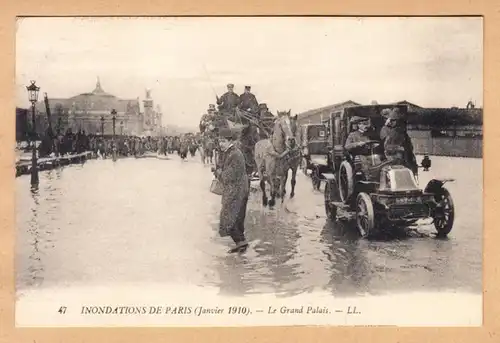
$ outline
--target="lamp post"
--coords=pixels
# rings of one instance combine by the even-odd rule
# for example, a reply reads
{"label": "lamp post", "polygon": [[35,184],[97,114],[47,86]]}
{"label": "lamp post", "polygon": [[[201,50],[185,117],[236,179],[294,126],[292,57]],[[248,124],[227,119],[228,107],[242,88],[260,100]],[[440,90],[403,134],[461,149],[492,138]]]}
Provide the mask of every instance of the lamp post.
{"label": "lamp post", "polygon": [[35,85],[36,81],[32,80],[30,86],[27,86],[28,93],[32,108],[32,129],[34,140],[34,144],[32,150],[32,157],[31,180],[31,185],[38,185],[39,181],[38,171],[37,164],[36,138],[36,126],[35,109],[35,105],[38,99],[38,94],[40,89],[41,88]]}
{"label": "lamp post", "polygon": [[111,113],[112,115],[113,128],[113,132],[112,147],[113,145],[112,151],[113,161],[116,161],[117,157],[117,147],[115,139],[115,135],[116,119],[116,115],[117,113],[115,109],[112,109]]}
{"label": "lamp post", "polygon": [[101,116],[100,120],[101,122],[101,135],[104,136],[104,116]]}
{"label": "lamp post", "polygon": [[112,116],[113,126],[113,139],[115,135],[116,114],[117,114],[117,113],[115,109],[114,108],[111,112]]}

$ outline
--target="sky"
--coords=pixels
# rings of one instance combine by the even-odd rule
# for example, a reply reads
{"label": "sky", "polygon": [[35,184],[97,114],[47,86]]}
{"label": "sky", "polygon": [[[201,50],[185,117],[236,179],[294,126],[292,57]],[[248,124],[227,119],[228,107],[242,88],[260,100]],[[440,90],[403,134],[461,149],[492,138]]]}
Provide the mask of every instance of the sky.
{"label": "sky", "polygon": [[16,38],[16,93],[18,106],[28,107],[26,87],[33,79],[50,98],[66,98],[93,90],[98,76],[104,90],[120,98],[133,99],[145,97],[145,89],[149,88],[156,105],[161,105],[164,125],[195,126],[210,104],[215,102],[215,94],[222,95],[226,90],[226,83],[235,83],[235,92],[242,93],[245,85],[250,85],[259,102],[265,102],[273,112],[290,109],[294,115],[311,109],[349,100],[367,104],[373,101],[382,103],[406,100],[425,107],[464,107],[470,98],[482,107],[483,95],[483,24],[481,18],[413,18],[245,17],[109,18],[26,18],[18,20]]}

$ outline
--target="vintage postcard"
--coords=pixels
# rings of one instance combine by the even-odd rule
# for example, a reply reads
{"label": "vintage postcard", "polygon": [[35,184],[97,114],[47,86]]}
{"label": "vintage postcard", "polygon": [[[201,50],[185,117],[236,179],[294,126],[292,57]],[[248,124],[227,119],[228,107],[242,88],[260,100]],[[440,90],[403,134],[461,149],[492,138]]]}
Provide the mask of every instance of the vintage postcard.
{"label": "vintage postcard", "polygon": [[483,19],[479,17],[19,17],[16,26],[16,132],[15,323],[17,327],[155,327],[294,326],[304,325],[346,326],[365,325],[404,326],[481,326],[483,322]]}

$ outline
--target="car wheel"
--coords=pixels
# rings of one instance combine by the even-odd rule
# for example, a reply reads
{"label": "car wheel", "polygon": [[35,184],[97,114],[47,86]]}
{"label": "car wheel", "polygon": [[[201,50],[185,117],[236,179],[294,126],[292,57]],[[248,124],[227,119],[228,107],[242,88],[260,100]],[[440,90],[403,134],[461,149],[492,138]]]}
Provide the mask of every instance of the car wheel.
{"label": "car wheel", "polygon": [[333,204],[330,202],[335,201],[338,196],[338,191],[335,182],[328,180],[325,185],[324,198],[324,202],[325,210],[327,218],[333,221],[336,220],[337,212],[337,208],[338,207]]}
{"label": "car wheel", "polygon": [[353,170],[351,165],[346,161],[341,163],[339,170],[339,189],[340,193],[341,201],[347,204],[352,196],[354,187],[353,178]]}
{"label": "car wheel", "polygon": [[311,177],[312,185],[314,190],[320,190],[321,180],[319,174],[319,168],[316,166],[315,165],[312,169]]}
{"label": "car wheel", "polygon": [[434,215],[434,225],[436,229],[439,236],[446,236],[452,229],[454,221],[454,205],[453,200],[449,191],[445,188],[441,188],[435,193],[434,198],[438,205]]}
{"label": "car wheel", "polygon": [[373,204],[368,194],[362,192],[358,196],[356,202],[356,221],[357,227],[359,232],[362,237],[367,237],[374,233],[373,232],[375,228],[375,224],[374,211]]}

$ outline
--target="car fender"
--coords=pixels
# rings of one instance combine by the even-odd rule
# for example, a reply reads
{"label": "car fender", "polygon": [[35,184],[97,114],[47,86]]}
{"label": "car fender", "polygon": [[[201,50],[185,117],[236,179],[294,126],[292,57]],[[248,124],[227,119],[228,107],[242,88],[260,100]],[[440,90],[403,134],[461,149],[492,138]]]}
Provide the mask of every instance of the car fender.
{"label": "car fender", "polygon": [[322,173],[322,175],[327,181],[331,181],[336,182],[336,178],[335,174],[331,173]]}
{"label": "car fender", "polygon": [[436,179],[433,179],[428,182],[424,190],[425,193],[433,193],[437,192],[440,188],[442,188],[445,183],[448,182],[453,182],[456,180],[449,178],[440,178]]}

